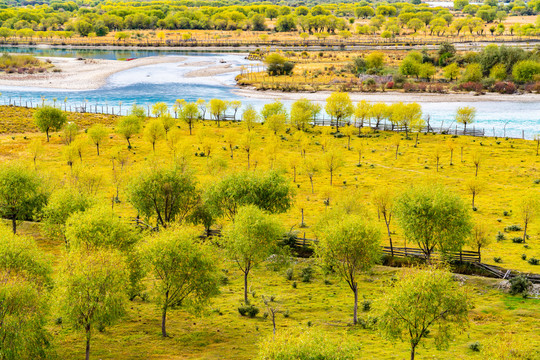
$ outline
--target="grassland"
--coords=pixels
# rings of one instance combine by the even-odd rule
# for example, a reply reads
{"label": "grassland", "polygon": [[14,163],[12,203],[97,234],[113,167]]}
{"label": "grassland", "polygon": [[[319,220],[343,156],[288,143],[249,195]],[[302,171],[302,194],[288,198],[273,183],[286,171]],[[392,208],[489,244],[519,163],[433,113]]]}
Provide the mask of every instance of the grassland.
{"label": "grassland", "polygon": [[[306,134],[307,145],[301,146],[300,136],[284,133],[276,139],[266,127],[258,125],[252,131],[256,134],[250,166],[256,170],[281,169],[293,180],[296,166],[296,199],[294,207],[287,213],[280,216],[284,224],[314,237],[311,229],[322,212],[340,202],[354,201],[371,220],[380,223],[370,197],[377,188],[389,187],[399,194],[400,190],[419,182],[440,182],[471,201],[464,183],[474,177],[473,154],[482,154],[478,176],[485,185],[476,200],[475,220],[487,222],[492,237],[507,226],[520,223],[517,211],[518,200],[540,191],[540,157],[536,155],[536,142],[515,139],[459,137],[420,133],[417,147],[414,133],[410,141],[400,136],[397,160],[395,134],[380,132],[363,137],[351,136],[351,150],[347,149],[347,137],[336,138],[323,128],[315,128]],[[162,339],[159,335],[159,311],[154,304],[138,300],[129,304],[128,315],[124,321],[95,336],[93,351],[94,359],[250,359],[256,355],[258,340],[271,334],[271,321],[260,316],[255,319],[242,318],[236,310],[241,300],[241,274],[216,249],[227,282],[206,316],[198,318],[181,311],[171,313],[169,327],[172,338]],[[298,326],[319,328],[328,336],[346,340],[358,345],[357,358],[380,359],[404,358],[407,353],[407,344],[386,342],[374,329],[349,326],[352,312],[352,292],[332,274],[325,274],[310,258],[276,270],[269,264],[255,269],[251,291],[255,302],[263,310],[260,295],[274,295],[282,308],[289,311],[289,317],[278,316],[278,329]],[[509,296],[496,289],[497,280],[466,277],[465,282],[474,299],[475,309],[470,313],[471,327],[455,338],[447,352],[436,351],[429,339],[427,348],[419,350],[419,358],[446,359],[486,359],[486,352],[473,352],[467,346],[477,340],[486,350],[499,332],[511,334],[507,349],[522,346],[539,348],[540,344],[537,328],[540,317],[540,300]],[[84,166],[87,176],[99,181],[98,197],[109,203],[116,191],[114,186],[120,184],[120,203],[113,206],[119,216],[134,216],[135,212],[128,203],[123,188],[131,176],[143,168],[172,163],[173,156],[165,141],[159,141],[153,154],[151,145],[139,135],[132,139],[133,148],[128,152],[126,141],[114,133],[115,117],[82,114],[68,114],[69,120],[78,124],[81,132],[77,137],[86,138],[84,130],[94,123],[101,123],[110,128],[110,136],[101,147],[101,156],[97,156],[95,147],[90,143],[83,149],[82,164],[76,160],[74,175]],[[247,156],[240,146],[246,131],[242,123],[222,123],[219,127],[213,122],[198,122],[191,137],[187,125],[180,123],[182,151],[180,157],[194,170],[202,188],[227,173],[247,169]],[[29,148],[32,139],[41,139],[43,147],[36,160],[37,170],[56,188],[68,183],[85,188],[82,177],[74,176],[63,155],[64,142],[61,133],[54,134],[48,144],[32,123],[31,109],[0,107],[0,117],[4,128],[0,140],[0,161],[16,161],[34,167]],[[528,249],[509,240],[522,233],[507,233],[504,241],[494,242],[482,252],[485,263],[494,263],[493,257],[501,257],[504,267],[539,273],[539,268],[522,260],[520,254],[540,258],[540,220],[531,224]],[[379,267],[362,278],[360,294],[372,301],[373,310],[361,314],[364,320],[375,317],[384,297],[385,284],[398,269]],[[323,147],[336,149],[343,158],[343,166],[335,172],[332,187],[328,171],[322,169],[314,178],[314,195],[308,177],[303,173],[301,151],[305,147],[306,155],[322,164]],[[83,336],[51,320],[49,327],[54,336],[54,343],[60,359],[78,359],[84,354]],[[56,262],[61,260],[63,245],[42,236],[37,224],[25,224],[21,232],[37,237],[39,244]],[[119,152],[129,156],[119,181],[113,179],[113,163]],[[312,264],[316,275],[311,283],[303,283],[299,276],[301,269]],[[297,288],[285,276],[286,267],[295,267]],[[401,244],[404,240],[398,227],[393,222],[394,240]],[[234,156],[232,160],[226,140],[233,133]],[[448,141],[456,143],[451,167]],[[299,229],[301,209],[304,209],[306,228]],[[209,157],[200,155],[208,146],[212,149]],[[436,171],[436,152],[442,154]],[[462,162],[460,144],[464,144]]]}

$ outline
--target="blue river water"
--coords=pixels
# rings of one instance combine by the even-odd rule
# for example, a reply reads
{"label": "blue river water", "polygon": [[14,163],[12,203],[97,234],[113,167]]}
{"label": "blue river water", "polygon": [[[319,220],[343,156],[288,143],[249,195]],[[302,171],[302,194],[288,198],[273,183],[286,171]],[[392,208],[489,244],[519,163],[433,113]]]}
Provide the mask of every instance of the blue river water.
{"label": "blue river water", "polygon": [[[99,111],[107,109],[118,113],[121,108],[124,115],[133,103],[148,107],[157,102],[164,102],[172,106],[177,99],[194,101],[200,98],[207,100],[214,98],[242,101],[243,106],[250,104],[259,109],[270,100],[245,97],[235,93],[235,77],[240,71],[240,66],[253,63],[245,59],[245,54],[231,53],[213,53],[178,51],[171,52],[151,50],[86,50],[39,48],[17,48],[18,52],[33,53],[40,56],[54,56],[115,59],[161,55],[180,55],[186,58],[179,63],[167,63],[138,67],[117,73],[109,77],[105,86],[99,89],[82,91],[42,88],[12,87],[0,86],[0,103],[33,104],[41,104],[43,96],[46,103],[52,104],[55,98],[57,106],[75,109],[84,106],[93,113],[96,106]],[[439,102],[427,101],[419,101],[425,118],[429,116],[432,126],[454,129],[456,125],[453,119],[456,109],[461,106],[473,106],[478,110],[474,127],[485,130],[486,135],[521,137],[532,138],[540,132],[540,102],[489,101],[460,102],[443,100]],[[235,71],[218,75],[198,77],[190,77],[188,73],[200,69],[202,65],[222,65],[224,61]],[[284,101],[289,107],[292,101]],[[0,47],[0,51],[8,50]]]}

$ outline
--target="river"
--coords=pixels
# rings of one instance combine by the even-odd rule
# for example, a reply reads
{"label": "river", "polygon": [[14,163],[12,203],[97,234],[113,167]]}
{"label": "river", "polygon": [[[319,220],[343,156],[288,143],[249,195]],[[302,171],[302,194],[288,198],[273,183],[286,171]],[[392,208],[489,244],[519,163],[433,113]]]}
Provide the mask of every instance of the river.
{"label": "river", "polygon": [[[229,100],[241,100],[243,105],[251,104],[259,109],[270,100],[245,97],[235,93],[235,80],[236,72],[206,77],[191,78],[182,76],[198,67],[180,66],[174,63],[138,67],[117,73],[109,77],[105,86],[99,89],[82,91],[18,87],[0,87],[1,96],[0,103],[41,104],[43,96],[47,103],[52,103],[55,98],[57,106],[67,107],[96,106],[98,110],[104,109],[118,113],[122,103],[122,114],[126,113],[132,103],[148,106],[157,102],[164,102],[172,106],[177,99],[184,99],[188,101],[194,101],[200,98],[207,100],[214,98]],[[422,107],[424,117],[430,116],[432,126],[439,126],[443,123],[445,128],[456,129],[453,120],[456,109],[461,106],[474,106],[477,110],[475,128],[484,128],[487,135],[503,136],[505,130],[507,136],[532,138],[540,132],[540,102],[514,101],[485,101],[463,102],[443,100],[439,102],[427,101],[418,101]],[[187,58],[186,62],[199,62],[204,60],[223,61],[236,67],[250,63],[243,54],[226,52],[222,53],[212,53],[181,51],[88,49],[18,48],[18,52],[31,53],[41,56],[55,56],[116,59],[161,55],[180,55]],[[288,107],[292,101],[284,101]],[[0,47],[0,51],[7,50]],[[8,49],[13,53],[13,48]]]}

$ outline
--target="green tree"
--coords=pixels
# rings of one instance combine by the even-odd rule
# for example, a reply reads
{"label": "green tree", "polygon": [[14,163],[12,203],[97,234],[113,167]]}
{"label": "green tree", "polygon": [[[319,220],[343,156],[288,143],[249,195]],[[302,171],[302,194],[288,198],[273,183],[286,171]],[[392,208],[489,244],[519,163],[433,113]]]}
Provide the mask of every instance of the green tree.
{"label": "green tree", "polygon": [[437,347],[441,349],[446,348],[453,335],[453,330],[464,328],[468,322],[468,311],[472,308],[470,299],[463,287],[452,278],[452,274],[445,270],[430,267],[424,270],[410,269],[405,272],[388,292],[383,305],[383,311],[378,323],[383,333],[390,339],[403,339],[409,342],[411,347],[410,359],[414,360],[416,349],[422,339],[428,337],[433,338]]}
{"label": "green tree", "polygon": [[144,130],[144,136],[146,140],[152,144],[152,148],[155,153],[155,144],[160,140],[164,139],[166,136],[165,130],[162,123],[159,119],[155,119],[150,121],[147,125]]}
{"label": "green tree", "polygon": [[380,231],[374,226],[369,224],[356,215],[348,215],[344,216],[340,215],[324,224],[320,232],[320,241],[316,248],[317,255],[322,258],[324,263],[331,266],[343,280],[345,280],[354,294],[354,308],[353,323],[357,325],[358,295],[358,277],[360,272],[369,270],[376,262],[380,256]]}
{"label": "green tree", "polygon": [[346,121],[352,116],[354,112],[354,108],[352,102],[348,93],[344,92],[334,92],[327,98],[325,108],[326,112],[334,119],[336,120],[336,127],[338,132],[342,121]]}
{"label": "green tree", "polygon": [[215,259],[210,256],[211,250],[200,244],[196,235],[188,233],[184,230],[169,229],[156,236],[150,237],[143,245],[141,251],[145,260],[149,266],[156,283],[154,288],[157,296],[157,300],[162,312],[161,328],[163,337],[167,337],[166,325],[167,311],[171,308],[182,307],[195,310],[199,310],[213,296],[218,294],[219,272]]}
{"label": "green tree", "polygon": [[476,115],[476,109],[473,107],[469,107],[465,106],[467,107],[459,107],[456,111],[455,119],[457,123],[463,124],[464,126],[464,135],[466,132],[467,125],[473,123]]}
{"label": "green tree", "polygon": [[121,117],[118,122],[116,128],[116,132],[122,136],[127,140],[128,144],[128,149],[131,149],[130,139],[134,136],[140,133],[142,127],[142,123],[141,118],[137,116],[132,114],[124,117]]}
{"label": "green tree", "polygon": [[283,103],[279,101],[275,101],[271,103],[269,103],[264,105],[262,110],[261,111],[261,115],[262,119],[266,122],[271,116],[276,115],[281,115],[285,117],[286,120],[288,115],[286,109]]}
{"label": "green tree", "polygon": [[480,82],[482,79],[483,75],[481,65],[477,63],[472,63],[468,65],[467,66],[462,76],[462,81],[465,82]]}
{"label": "green tree", "polygon": [[512,73],[514,80],[520,83],[524,83],[533,81],[540,72],[540,62],[533,60],[524,60],[517,63],[513,66]]}
{"label": "green tree", "polygon": [[502,81],[506,79],[507,75],[506,67],[504,64],[500,63],[493,66],[490,71],[490,78],[500,81]]}
{"label": "green tree", "polygon": [[208,104],[208,108],[211,114],[214,118],[219,126],[220,126],[220,121],[223,119],[228,108],[228,104],[227,102],[220,99],[211,99]]}
{"label": "green tree", "polygon": [[123,317],[125,311],[127,278],[124,261],[117,253],[109,251],[97,251],[92,253],[72,252],[68,256],[62,270],[58,286],[59,291],[58,298],[61,305],[64,320],[76,329],[81,329],[85,332],[86,344],[86,360],[90,359],[91,340],[93,331],[113,324]]}
{"label": "green tree", "polygon": [[540,212],[540,199],[537,194],[532,194],[527,196],[520,201],[519,206],[519,214],[523,222],[524,226],[523,240],[527,241],[528,236],[527,233],[528,227],[535,217],[537,217]]}
{"label": "green tree", "polygon": [[471,233],[472,225],[469,209],[459,196],[447,189],[440,186],[424,186],[413,186],[397,198],[395,210],[399,224],[403,230],[405,237],[418,245],[424,253],[428,261],[435,248],[443,252],[460,250]]}
{"label": "green tree", "polygon": [[460,72],[460,68],[459,67],[456,63],[452,63],[443,68],[443,76],[447,79],[451,81],[455,79],[459,76]]}
{"label": "green tree", "polygon": [[0,217],[11,220],[13,233],[17,232],[17,221],[31,219],[37,213],[41,211],[47,200],[47,195],[43,187],[42,180],[34,171],[15,165],[5,164],[0,167]]}
{"label": "green tree", "polygon": [[106,139],[108,132],[106,128],[99,124],[93,124],[88,130],[88,135],[93,144],[96,146],[98,157],[100,154],[100,145],[102,145]]}
{"label": "green tree", "polygon": [[180,112],[180,119],[188,124],[190,135],[192,135],[192,129],[194,126],[195,122],[199,119],[200,115],[199,109],[197,104],[192,102],[190,103],[186,103],[182,108]]}
{"label": "green tree", "polygon": [[294,193],[289,181],[278,172],[273,171],[267,173],[259,174],[251,172],[242,172],[230,174],[219,181],[211,185],[207,190],[204,196],[207,203],[214,208],[217,216],[225,216],[231,220],[234,218],[239,208],[248,205],[254,205],[270,213],[282,213],[287,211],[291,207]]}
{"label": "green tree", "polygon": [[385,54],[379,51],[374,51],[367,55],[366,58],[366,65],[368,69],[371,69],[377,72],[382,70],[384,66],[385,62]]}
{"label": "green tree", "polygon": [[485,223],[476,223],[473,229],[472,236],[470,237],[469,244],[472,249],[477,249],[479,256],[479,260],[481,263],[481,249],[487,246],[491,243],[491,237],[488,232],[488,228]]}
{"label": "green tree", "polygon": [[49,106],[42,106],[34,112],[33,116],[36,124],[40,131],[45,132],[47,137],[47,142],[49,142],[49,131],[58,131],[63,127],[67,120],[66,114],[59,109]]}
{"label": "green tree", "polygon": [[0,225],[0,271],[2,275],[0,290],[0,357],[4,360],[33,359],[49,359],[51,338],[45,328],[48,312],[47,299],[48,301],[47,291],[51,284],[51,277],[52,270],[49,260],[38,248],[33,238],[24,238],[11,234],[8,228]]}
{"label": "green tree", "polygon": [[253,267],[264,260],[276,250],[278,241],[284,232],[279,222],[275,219],[254,205],[248,205],[240,208],[234,218],[232,223],[225,228],[224,239],[223,243],[230,257],[237,265],[244,275],[244,302],[249,304],[248,293],[248,276]]}
{"label": "green tree", "polygon": [[307,130],[311,121],[314,120],[315,108],[317,105],[312,103],[311,101],[303,98],[294,102],[291,106],[290,119],[291,117],[291,124],[297,128],[298,130],[305,131]]}
{"label": "green tree", "polygon": [[137,242],[139,237],[130,224],[123,219],[115,215],[110,209],[100,206],[95,206],[88,209],[71,214],[67,219],[65,223],[65,234],[70,250],[85,251],[90,251],[102,249],[115,249],[123,251],[128,250]]}
{"label": "green tree", "polygon": [[47,204],[43,210],[43,221],[42,223],[47,234],[53,238],[62,239],[65,241],[65,228],[67,220],[73,213],[85,211],[93,205],[94,201],[86,194],[70,187],[66,187],[57,190],[52,193]]}
{"label": "green tree", "polygon": [[418,74],[421,78],[425,79],[429,82],[433,76],[434,75],[435,75],[437,71],[434,65],[430,63],[423,63],[425,64],[421,64],[418,70]]}
{"label": "green tree", "polygon": [[248,105],[244,110],[242,114],[242,120],[245,127],[247,128],[248,132],[252,129],[254,128],[255,124],[259,122],[259,116],[257,112],[252,105]]}
{"label": "green tree", "polygon": [[176,167],[166,168],[150,169],[142,172],[129,183],[128,188],[128,194],[129,200],[141,215],[149,218],[155,216],[157,217],[157,223],[166,228],[173,221],[183,221],[188,214],[199,202],[200,196],[196,181],[193,175],[182,171]]}

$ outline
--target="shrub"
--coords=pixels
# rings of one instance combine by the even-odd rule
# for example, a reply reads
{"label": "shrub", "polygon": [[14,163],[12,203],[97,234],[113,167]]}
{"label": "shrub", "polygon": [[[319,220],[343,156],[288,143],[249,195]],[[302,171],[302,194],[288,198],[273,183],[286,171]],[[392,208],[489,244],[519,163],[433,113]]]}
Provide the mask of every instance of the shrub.
{"label": "shrub", "polygon": [[521,231],[522,229],[523,228],[519,225],[513,224],[515,225],[511,225],[507,227],[506,226],[504,230],[507,231]]}
{"label": "shrub", "polygon": [[531,265],[538,265],[540,262],[540,260],[536,258],[532,257],[533,258],[529,258],[528,263]]}
{"label": "shrub", "polygon": [[365,299],[362,302],[362,307],[363,311],[370,311],[371,309],[371,302],[372,304],[371,300]]}
{"label": "shrub", "polygon": [[246,316],[246,315],[251,318],[254,318],[258,314],[260,310],[256,306],[252,305],[243,305],[239,307],[238,310],[241,316]]}
{"label": "shrub", "polygon": [[527,255],[526,254],[522,254],[521,257],[522,260],[526,260],[527,259]]}
{"label": "shrub", "polygon": [[493,259],[495,263],[502,263],[502,261],[501,257],[494,257]]}
{"label": "shrub", "polygon": [[523,294],[527,294],[528,290],[531,285],[531,283],[526,276],[522,275],[519,275],[509,280],[510,284],[510,289],[509,293],[512,295]]}
{"label": "shrub", "polygon": [[499,231],[496,236],[496,241],[499,241],[497,242],[505,240],[505,236],[504,233],[503,233]]}
{"label": "shrub", "polygon": [[479,352],[480,350],[480,343],[476,341],[477,342],[474,342],[470,344],[469,345],[469,349],[473,351],[474,352]]}
{"label": "shrub", "polygon": [[480,93],[483,91],[483,87],[481,83],[475,82],[466,82],[459,85],[458,89],[462,91],[473,91],[479,93]]}
{"label": "shrub", "polygon": [[493,85],[493,90],[501,94],[512,94],[516,92],[516,87],[514,83],[512,82],[498,82]]}
{"label": "shrub", "polygon": [[294,272],[293,268],[288,268],[286,272],[286,276],[287,280],[293,280],[294,276]]}
{"label": "shrub", "polygon": [[303,267],[301,275],[302,277],[302,281],[308,283],[306,282],[310,282],[313,276],[313,269],[310,267],[312,266],[309,266],[304,268]]}
{"label": "shrub", "polygon": [[512,240],[513,243],[523,243],[524,241],[525,240],[521,237],[514,237]]}

